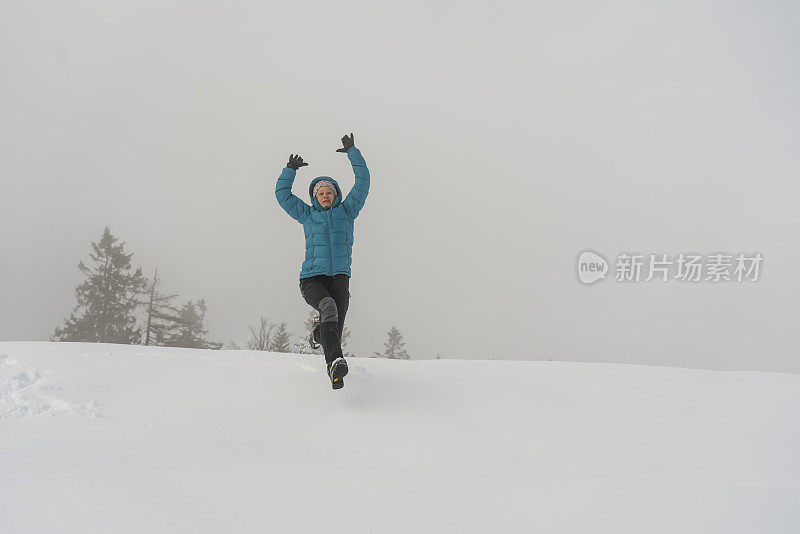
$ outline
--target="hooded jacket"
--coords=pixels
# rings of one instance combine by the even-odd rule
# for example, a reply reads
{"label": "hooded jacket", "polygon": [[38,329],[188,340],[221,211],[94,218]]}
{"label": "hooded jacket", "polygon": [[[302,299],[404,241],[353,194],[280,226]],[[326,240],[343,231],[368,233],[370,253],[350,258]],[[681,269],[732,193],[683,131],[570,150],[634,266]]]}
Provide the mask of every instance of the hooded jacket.
{"label": "hooded jacket", "polygon": [[[351,260],[354,231],[354,221],[363,207],[369,191],[370,177],[364,158],[356,147],[351,147],[347,153],[355,175],[355,183],[347,197],[343,201],[341,190],[337,181],[327,176],[316,177],[309,186],[310,206],[290,192],[297,172],[287,166],[283,169],[277,181],[275,194],[279,204],[289,215],[303,225],[305,238],[305,258],[301,265],[300,279],[321,275],[333,276],[337,274],[344,274],[351,277]],[[328,180],[334,184],[336,196],[330,208],[325,210],[313,196],[314,185],[321,180]]]}

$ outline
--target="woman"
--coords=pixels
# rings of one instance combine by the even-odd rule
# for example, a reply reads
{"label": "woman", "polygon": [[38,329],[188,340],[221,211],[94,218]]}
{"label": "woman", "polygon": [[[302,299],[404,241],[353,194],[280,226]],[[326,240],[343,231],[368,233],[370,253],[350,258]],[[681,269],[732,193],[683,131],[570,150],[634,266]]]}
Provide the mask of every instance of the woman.
{"label": "woman", "polygon": [[[299,155],[290,155],[289,161],[277,181],[275,193],[280,206],[293,218],[303,225],[305,238],[305,258],[301,265],[300,278],[300,291],[306,302],[319,312],[318,338],[322,344],[328,371],[333,389],[340,389],[343,385],[343,378],[349,371],[342,353],[341,340],[345,317],[349,304],[349,285],[354,223],[366,200],[369,188],[370,178],[366,163],[360,152],[354,145],[353,133],[342,137],[343,147],[336,151],[346,153],[352,165],[355,176],[355,185],[344,200],[337,181],[327,176],[319,176],[312,181],[309,187],[311,207],[290,192],[298,168],[307,165]],[[317,339],[317,328],[313,339]]]}

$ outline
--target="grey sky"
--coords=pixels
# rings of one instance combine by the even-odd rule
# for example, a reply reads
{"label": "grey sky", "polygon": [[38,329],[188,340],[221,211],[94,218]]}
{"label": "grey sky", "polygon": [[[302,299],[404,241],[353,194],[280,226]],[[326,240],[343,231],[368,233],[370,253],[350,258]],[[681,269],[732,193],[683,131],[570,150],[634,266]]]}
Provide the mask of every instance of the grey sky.
{"label": "grey sky", "polygon": [[[292,152],[310,163],[299,172],[293,192],[307,201],[307,185],[316,175],[333,175],[347,192],[355,181],[347,158],[336,151],[344,134],[352,131],[372,174],[370,195],[356,225],[348,325],[351,351],[364,356],[380,349],[392,324],[401,329],[413,357],[594,360],[724,368],[800,370],[799,210],[800,59],[798,6],[790,2],[573,3],[405,2],[169,2],[41,2],[4,5],[0,21],[0,158],[1,340],[46,340],[75,304],[74,287],[83,279],[77,265],[108,224],[149,277],[157,266],[166,289],[190,300],[207,299],[210,338],[243,342],[260,315],[287,322],[298,335],[309,309],[300,296],[297,279],[303,252],[302,227],[281,210],[274,197],[275,180]],[[587,288],[576,280],[575,259],[587,247],[614,259],[618,253],[760,253],[765,257],[758,283],[620,283],[608,280]]]}

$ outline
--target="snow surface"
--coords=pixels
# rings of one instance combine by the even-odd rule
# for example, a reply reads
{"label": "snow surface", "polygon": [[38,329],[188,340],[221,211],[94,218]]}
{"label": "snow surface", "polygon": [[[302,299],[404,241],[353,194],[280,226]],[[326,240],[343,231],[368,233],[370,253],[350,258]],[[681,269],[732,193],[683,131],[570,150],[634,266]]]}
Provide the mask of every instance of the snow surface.
{"label": "snow surface", "polygon": [[724,372],[616,364],[490,361],[353,359],[344,391],[332,391],[320,356],[74,343],[0,342],[0,531],[5,532],[250,532],[369,533],[404,532],[800,533],[800,375],[758,372]]}

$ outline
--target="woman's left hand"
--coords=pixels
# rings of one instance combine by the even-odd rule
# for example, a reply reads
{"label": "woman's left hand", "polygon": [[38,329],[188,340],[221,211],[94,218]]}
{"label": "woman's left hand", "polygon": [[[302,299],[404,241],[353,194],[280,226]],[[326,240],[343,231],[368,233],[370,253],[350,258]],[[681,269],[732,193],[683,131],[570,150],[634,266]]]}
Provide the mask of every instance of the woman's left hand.
{"label": "woman's left hand", "polygon": [[343,144],[343,148],[338,149],[335,151],[340,152],[347,153],[349,149],[354,146],[354,136],[352,133],[348,136],[346,135],[341,138]]}

